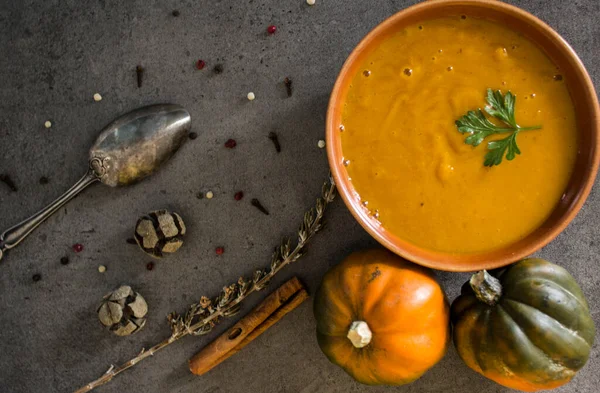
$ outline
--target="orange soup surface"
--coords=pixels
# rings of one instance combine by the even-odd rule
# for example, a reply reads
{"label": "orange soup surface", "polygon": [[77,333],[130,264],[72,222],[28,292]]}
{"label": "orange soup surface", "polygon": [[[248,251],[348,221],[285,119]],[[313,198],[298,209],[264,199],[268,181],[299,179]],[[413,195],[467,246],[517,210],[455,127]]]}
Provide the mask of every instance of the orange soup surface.
{"label": "orange soup surface", "polygon": [[[467,17],[456,16],[430,20],[400,29],[380,42],[378,46],[364,56],[348,90],[342,114],[342,150],[352,184],[364,205],[388,231],[423,248],[445,252],[468,253],[487,251],[503,247],[525,237],[543,224],[557,204],[565,190],[573,169],[577,151],[577,135],[575,114],[565,81],[556,65],[533,43],[521,35],[493,22]],[[508,134],[493,135],[476,147],[465,144],[466,134],[461,134],[454,123],[469,111],[485,107],[487,88],[513,93],[516,97],[515,110],[516,121],[521,127],[542,126],[539,130],[520,131],[516,139],[521,153],[509,162],[505,157],[500,165],[489,167],[483,165],[489,140],[505,138]]]}

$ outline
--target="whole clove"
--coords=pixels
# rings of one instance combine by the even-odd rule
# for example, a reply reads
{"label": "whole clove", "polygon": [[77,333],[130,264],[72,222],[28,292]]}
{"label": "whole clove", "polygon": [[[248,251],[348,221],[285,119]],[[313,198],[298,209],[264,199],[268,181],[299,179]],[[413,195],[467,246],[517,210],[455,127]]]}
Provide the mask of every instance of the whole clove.
{"label": "whole clove", "polygon": [[277,134],[274,132],[270,132],[268,136],[268,137],[273,143],[278,154],[279,153],[281,152],[281,147],[278,138]]}
{"label": "whole clove", "polygon": [[9,175],[4,174],[0,174],[0,181],[4,183],[9,187],[11,191],[16,192],[17,190],[17,188],[15,184]]}
{"label": "whole clove", "polygon": [[268,210],[262,205],[258,199],[255,198],[251,200],[251,202],[252,206],[256,207],[258,210],[266,215],[268,215],[270,214]]}
{"label": "whole clove", "polygon": [[286,77],[284,80],[285,88],[286,86],[287,96],[290,97],[291,97],[293,92],[292,89],[292,81],[290,77]]}
{"label": "whole clove", "polygon": [[136,68],[137,82],[138,89],[142,87],[144,72],[145,71],[143,67],[140,65],[139,64]]}

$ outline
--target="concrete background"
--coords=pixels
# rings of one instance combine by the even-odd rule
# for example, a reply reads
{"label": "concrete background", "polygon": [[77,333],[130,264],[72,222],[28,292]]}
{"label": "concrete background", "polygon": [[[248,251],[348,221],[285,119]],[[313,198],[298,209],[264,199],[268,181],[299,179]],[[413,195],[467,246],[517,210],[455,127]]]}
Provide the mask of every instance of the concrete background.
{"label": "concrete background", "polygon": [[[71,186],[85,172],[87,151],[100,129],[117,115],[149,103],[178,102],[191,112],[197,139],[188,143],[159,174],[131,188],[112,189],[97,184],[58,212],[0,263],[0,392],[70,392],[101,375],[111,363],[118,363],[170,335],[165,318],[170,311],[182,311],[202,295],[215,296],[222,286],[268,263],[271,251],[283,235],[293,235],[305,210],[312,205],[328,172],[325,150],[317,149],[317,141],[323,137],[327,98],[343,61],[361,38],[384,18],[416,1],[388,0],[320,0],[311,8],[302,0],[98,0],[3,0],[0,6],[0,172],[11,175],[19,190],[14,193],[0,183],[0,227],[2,231],[29,215]],[[463,365],[452,347],[441,362],[416,383],[401,388],[367,388],[356,383],[321,354],[314,337],[315,323],[308,301],[241,352],[202,378],[189,374],[186,360],[235,321],[226,319],[208,338],[185,338],[116,378],[98,392],[196,393],[239,392],[507,392]],[[596,324],[600,326],[600,241],[597,230],[600,221],[600,194],[597,186],[573,224],[538,255],[566,266],[580,283],[591,305]],[[526,0],[512,2],[546,20],[573,45],[600,88],[600,11],[597,0]],[[312,243],[308,254],[274,281],[269,290],[297,274],[313,294],[324,272],[351,251],[377,245],[353,220],[339,199],[328,213],[328,227]],[[183,248],[175,256],[156,263],[154,271],[145,270],[150,259],[126,241],[139,215],[165,206],[181,213],[190,230]],[[120,339],[101,328],[95,309],[104,294],[124,282],[141,292],[151,306],[147,326],[137,335]],[[561,392],[597,393],[600,385],[600,350],[595,346],[587,366]],[[438,273],[451,301],[468,275]],[[272,213],[266,217],[249,205],[250,198],[257,197]],[[283,152],[277,155],[267,136],[271,130],[279,134]],[[143,88],[136,87],[135,68],[139,63],[147,69]],[[293,79],[294,95],[287,99],[283,82],[287,75]],[[246,302],[244,313],[265,297],[267,290]],[[239,145],[232,151],[222,147],[227,138],[235,138]],[[194,62],[200,58],[208,62],[205,71],[194,70]],[[197,192],[214,191],[215,199],[196,199]],[[278,33],[269,37],[264,32],[269,24],[278,25]],[[216,76],[211,70],[216,63],[224,64],[224,72]],[[242,189],[247,197],[236,203],[232,195]],[[85,250],[76,255],[70,247],[80,241]],[[215,246],[225,246],[225,255],[215,256]],[[258,99],[250,103],[244,97],[252,90]],[[105,98],[97,104],[91,97],[98,91]],[[109,269],[103,275],[96,270],[101,263]],[[59,264],[62,256],[71,258],[67,266]],[[49,118],[54,126],[49,130],[42,125]],[[49,178],[49,184],[39,184],[42,176]]]}

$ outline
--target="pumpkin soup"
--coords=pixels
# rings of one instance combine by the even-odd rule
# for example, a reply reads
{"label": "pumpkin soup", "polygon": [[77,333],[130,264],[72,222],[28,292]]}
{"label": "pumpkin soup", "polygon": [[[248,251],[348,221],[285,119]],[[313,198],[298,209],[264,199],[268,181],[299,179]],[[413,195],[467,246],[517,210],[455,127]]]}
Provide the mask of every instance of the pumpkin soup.
{"label": "pumpkin soup", "polygon": [[[577,152],[577,133],[574,109],[564,80],[555,64],[534,44],[521,35],[493,22],[464,16],[456,16],[429,20],[395,31],[361,59],[361,66],[353,77],[345,99],[340,128],[344,163],[354,188],[363,205],[388,231],[421,247],[444,252],[468,253],[493,250],[522,239],[544,223],[562,196],[572,172]],[[514,118],[523,129],[511,134],[490,134],[476,146],[464,142],[472,133],[464,127],[465,114],[485,107],[489,88],[501,97],[514,97]],[[483,110],[481,114],[495,127],[505,127],[501,121]],[[490,160],[491,149],[500,147],[506,141],[511,142],[506,151],[497,150]]]}

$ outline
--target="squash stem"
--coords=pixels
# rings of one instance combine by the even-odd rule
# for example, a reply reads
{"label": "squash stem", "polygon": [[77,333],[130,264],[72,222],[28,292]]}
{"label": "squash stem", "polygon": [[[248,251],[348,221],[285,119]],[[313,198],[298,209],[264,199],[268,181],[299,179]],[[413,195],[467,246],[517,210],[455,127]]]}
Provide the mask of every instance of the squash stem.
{"label": "squash stem", "polygon": [[492,306],[496,305],[502,295],[502,286],[499,280],[491,275],[486,270],[482,270],[471,277],[470,281],[470,285],[474,292],[478,300]]}
{"label": "squash stem", "polygon": [[368,345],[371,341],[372,337],[372,333],[368,325],[365,321],[354,321],[351,325],[348,332],[347,337],[352,343],[354,347],[359,349],[364,347]]}

